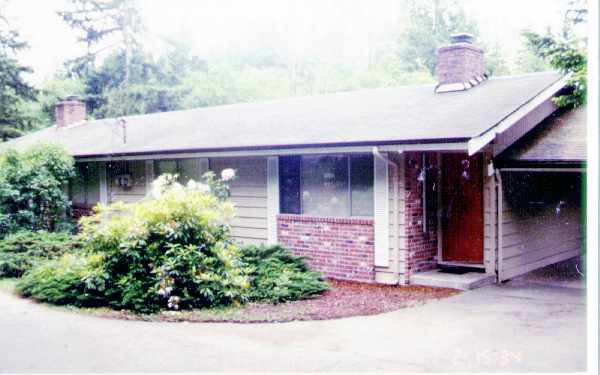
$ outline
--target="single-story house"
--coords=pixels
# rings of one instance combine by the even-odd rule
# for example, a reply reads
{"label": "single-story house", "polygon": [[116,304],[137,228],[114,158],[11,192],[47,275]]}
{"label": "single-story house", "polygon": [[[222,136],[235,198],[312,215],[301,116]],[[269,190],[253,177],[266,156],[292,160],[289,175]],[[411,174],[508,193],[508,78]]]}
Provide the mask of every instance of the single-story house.
{"label": "single-story house", "polygon": [[208,170],[236,169],[237,177],[230,186],[238,214],[231,224],[234,238],[242,244],[280,243],[299,255],[306,256],[313,267],[331,278],[394,284],[410,284],[416,275],[445,266],[463,266],[501,282],[533,269],[579,255],[583,242],[581,199],[582,184],[585,167],[585,111],[558,112],[552,98],[565,90],[567,77],[555,72],[488,78],[484,73],[484,54],[466,34],[455,35],[451,45],[438,49],[437,84],[365,90],[98,120],[86,121],[85,103],[69,99],[56,106],[56,127],[44,129],[7,143],[13,148],[51,140],[62,144],[76,159],[79,177],[71,186],[71,198],[76,209],[87,210],[97,203],[132,202],[143,198],[155,176],[164,173],[179,173],[181,180],[196,179]]}

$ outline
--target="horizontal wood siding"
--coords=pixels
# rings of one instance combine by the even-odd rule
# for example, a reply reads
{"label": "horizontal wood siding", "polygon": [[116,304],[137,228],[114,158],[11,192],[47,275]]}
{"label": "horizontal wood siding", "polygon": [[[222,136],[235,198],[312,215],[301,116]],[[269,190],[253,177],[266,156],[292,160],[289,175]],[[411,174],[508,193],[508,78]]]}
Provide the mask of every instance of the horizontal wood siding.
{"label": "horizontal wood siding", "polygon": [[219,175],[224,169],[231,168],[236,171],[236,178],[230,183],[231,193],[231,199],[236,207],[236,216],[232,222],[232,233],[235,239],[244,244],[261,244],[266,243],[268,234],[267,227],[267,158],[210,158],[209,163],[210,169]]}
{"label": "horizontal wood siding", "polygon": [[[138,201],[145,197],[146,193],[146,174],[145,161],[142,160],[138,161],[126,161],[110,162],[107,164],[108,192],[108,202],[111,203],[119,202],[130,203]],[[131,178],[131,186],[127,188],[120,187],[117,182],[117,176],[124,174],[128,174]]]}
{"label": "horizontal wood siding", "polygon": [[[579,255],[583,245],[583,228],[581,204],[579,195],[581,188],[578,183],[573,183],[573,173],[565,173],[562,179],[556,176],[553,177],[554,182],[544,180],[545,172],[536,172],[534,177],[537,185],[541,186],[543,190],[538,192],[530,180],[524,181],[522,173],[506,173],[502,173],[503,185],[502,243],[499,277],[500,281],[506,280],[538,268],[571,258]],[[561,188],[556,185],[561,183],[575,188]],[[520,191],[520,189],[532,189],[531,193]]]}

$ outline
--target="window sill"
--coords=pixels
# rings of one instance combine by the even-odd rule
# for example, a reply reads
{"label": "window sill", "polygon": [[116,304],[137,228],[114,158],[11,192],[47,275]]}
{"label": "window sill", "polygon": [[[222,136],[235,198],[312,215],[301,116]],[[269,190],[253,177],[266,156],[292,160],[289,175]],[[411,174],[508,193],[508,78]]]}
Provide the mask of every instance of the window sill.
{"label": "window sill", "polygon": [[300,215],[296,214],[279,214],[277,216],[278,220],[290,222],[310,222],[321,223],[344,224],[371,225],[375,224],[373,218],[363,217],[343,217],[321,216]]}

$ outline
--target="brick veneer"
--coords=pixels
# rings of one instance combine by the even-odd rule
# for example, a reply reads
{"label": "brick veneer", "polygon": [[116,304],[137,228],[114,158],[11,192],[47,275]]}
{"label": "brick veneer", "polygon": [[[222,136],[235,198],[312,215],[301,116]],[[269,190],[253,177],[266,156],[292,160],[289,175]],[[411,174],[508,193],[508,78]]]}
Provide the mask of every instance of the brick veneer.
{"label": "brick veneer", "polygon": [[374,228],[372,219],[324,217],[315,217],[300,215],[292,215],[282,214],[277,217],[278,242],[292,251],[295,255],[306,257],[308,262],[313,269],[321,272],[328,278],[351,280],[365,282],[374,282]]}
{"label": "brick veneer", "polygon": [[[437,229],[437,221],[427,228],[428,230],[424,233],[422,223],[424,219],[423,215],[422,200],[423,183],[417,179],[422,167],[422,153],[406,153],[405,162],[405,215],[406,245],[407,249],[406,254],[407,259],[405,259],[407,266],[406,272],[407,280],[409,280],[411,274],[436,268],[438,246]],[[437,157],[435,153],[426,153],[427,166],[437,166]]]}

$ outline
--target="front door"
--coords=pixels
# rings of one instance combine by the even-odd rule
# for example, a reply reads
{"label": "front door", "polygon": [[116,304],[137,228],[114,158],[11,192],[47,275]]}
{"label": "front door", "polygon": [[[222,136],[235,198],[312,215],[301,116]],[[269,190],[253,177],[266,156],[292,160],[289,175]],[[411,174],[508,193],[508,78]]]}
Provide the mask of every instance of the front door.
{"label": "front door", "polygon": [[476,264],[483,264],[483,167],[482,154],[469,157],[465,154],[443,154],[442,159],[442,247],[442,260],[446,262],[454,262]]}

